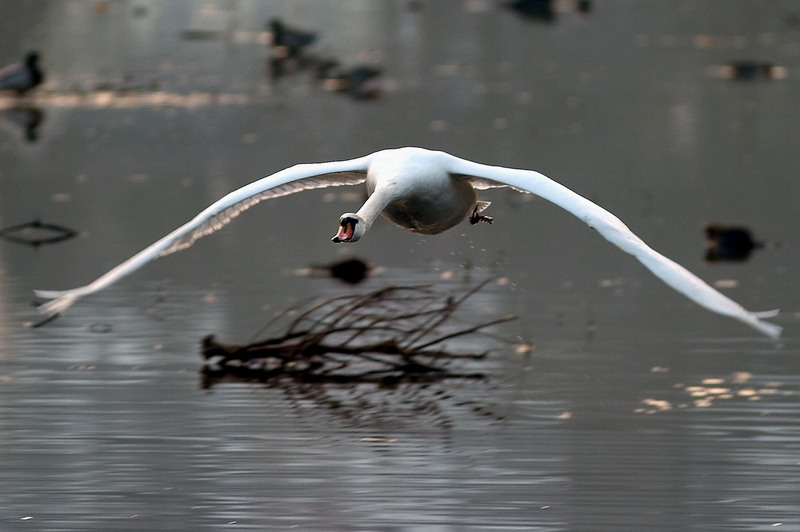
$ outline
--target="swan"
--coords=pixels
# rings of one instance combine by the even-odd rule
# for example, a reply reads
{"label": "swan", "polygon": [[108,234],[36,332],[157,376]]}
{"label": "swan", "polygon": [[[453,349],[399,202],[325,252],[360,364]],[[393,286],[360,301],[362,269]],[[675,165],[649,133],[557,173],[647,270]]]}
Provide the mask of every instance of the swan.
{"label": "swan", "polygon": [[297,164],[244,186],[219,199],[186,223],[85,286],[63,291],[35,290],[36,296],[49,300],[38,307],[45,315],[54,316],[66,310],[80,298],[105,288],[156,259],[188,247],[198,239],[221,228],[245,210],[262,201],[316,188],[366,183],[368,198],[357,212],[343,213],[339,219],[337,232],[331,240],[335,243],[351,243],[360,241],[380,214],[409,232],[427,235],[438,234],[468,219],[472,224],[493,221],[483,213],[490,203],[477,199],[476,191],[496,187],[507,187],[539,196],[565,209],[599,232],[604,238],[636,258],[665,283],[706,309],[744,322],[769,337],[779,338],[782,327],[762,320],[777,315],[777,311],[751,312],[718,291],[682,266],[654,250],[638,237],[616,216],[566,187],[535,171],[486,165],[460,158],[444,152],[415,147],[405,147],[380,151],[350,160]]}

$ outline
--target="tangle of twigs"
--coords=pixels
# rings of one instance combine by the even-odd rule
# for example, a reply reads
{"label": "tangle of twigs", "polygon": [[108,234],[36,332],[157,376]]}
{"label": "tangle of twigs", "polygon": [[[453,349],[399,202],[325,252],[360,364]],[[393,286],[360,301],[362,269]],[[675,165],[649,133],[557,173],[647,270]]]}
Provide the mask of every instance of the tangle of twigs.
{"label": "tangle of twigs", "polygon": [[280,321],[289,321],[282,334],[246,345],[228,345],[217,342],[212,335],[202,341],[202,354],[205,359],[204,384],[208,386],[227,378],[254,380],[266,382],[286,377],[298,382],[376,383],[423,382],[452,378],[482,378],[481,374],[447,369],[456,360],[484,358],[488,352],[462,353],[452,351],[447,347],[457,339],[477,335],[499,339],[485,330],[495,325],[513,320],[514,316],[507,316],[475,324],[453,325],[453,316],[467,299],[486,285],[486,280],[458,296],[438,292],[429,285],[384,287],[364,294],[336,296],[306,307],[286,312],[279,316]]}

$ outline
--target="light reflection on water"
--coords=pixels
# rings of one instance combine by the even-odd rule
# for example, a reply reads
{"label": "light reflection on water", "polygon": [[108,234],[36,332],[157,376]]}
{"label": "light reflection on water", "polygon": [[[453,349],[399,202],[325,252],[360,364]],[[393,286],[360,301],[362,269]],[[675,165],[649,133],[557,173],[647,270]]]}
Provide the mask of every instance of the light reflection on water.
{"label": "light reflection on water", "polygon": [[[43,3],[44,20],[29,12],[38,41],[22,39],[11,48],[41,46],[52,77],[40,101],[46,116],[35,144],[4,128],[0,143],[0,218],[4,227],[40,216],[78,230],[79,238],[36,250],[0,240],[0,528],[62,530],[217,528],[385,529],[389,528],[569,530],[632,529],[798,528],[799,356],[796,338],[795,228],[787,225],[799,195],[790,140],[797,137],[792,73],[776,84],[738,85],[706,75],[707,68],[730,60],[728,43],[745,43],[737,52],[768,52],[787,65],[796,55],[796,43],[774,12],[754,37],[748,9],[706,2],[677,9],[624,2],[599,6],[587,17],[560,17],[556,24],[536,26],[478,1],[450,8],[389,3],[367,10],[372,24],[348,25],[365,5],[254,3],[242,1],[218,5],[172,2],[138,11],[133,2],[96,3],[84,14],[80,3]],[[223,341],[246,342],[274,313],[314,297],[342,294],[351,289],[328,279],[298,277],[293,271],[343,256],[329,241],[336,219],[358,199],[312,193],[249,212],[228,229],[76,305],[67,315],[37,330],[23,326],[35,318],[30,288],[64,288],[85,282],[147,244],[235,186],[294,163],[348,157],[399,144],[423,144],[487,162],[540,168],[620,214],[645,239],[708,279],[729,281],[731,295],[752,308],[784,307],[786,338],[776,345],[679,299],[572,218],[540,201],[521,202],[514,194],[491,192],[493,224],[421,239],[379,222],[352,252],[384,268],[362,287],[426,282],[457,291],[486,277],[503,279],[478,295],[466,320],[513,314],[521,316],[499,332],[534,344],[530,354],[501,347],[478,366],[489,378],[415,386],[271,387],[235,381],[202,388],[199,340],[212,332]],[[249,35],[258,32],[272,9],[323,29],[327,45],[351,61],[364,49],[385,60],[393,89],[384,100],[362,105],[311,91],[301,78],[265,88],[264,49],[255,43],[181,41],[185,29],[216,31],[232,24]],[[62,105],[52,94],[68,94],[84,78],[125,77],[113,59],[129,66],[137,81],[161,74],[174,103],[162,107],[153,93],[128,106]],[[703,265],[701,227],[709,221],[747,224],[784,245],[738,265]],[[190,105],[194,94],[247,95],[234,105]],[[731,390],[696,397],[701,388]]]}

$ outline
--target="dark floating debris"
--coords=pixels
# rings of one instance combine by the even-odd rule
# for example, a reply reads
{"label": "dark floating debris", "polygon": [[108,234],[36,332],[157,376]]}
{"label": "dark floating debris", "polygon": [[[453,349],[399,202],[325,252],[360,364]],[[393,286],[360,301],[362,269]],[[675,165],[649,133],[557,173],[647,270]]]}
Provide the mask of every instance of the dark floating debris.
{"label": "dark floating debris", "polygon": [[202,373],[204,388],[231,379],[275,384],[288,383],[371,383],[389,385],[405,382],[429,382],[447,379],[477,379],[485,377],[482,373],[449,368],[456,361],[483,359],[487,353],[460,353],[449,350],[446,345],[454,340],[477,336],[500,340],[484,330],[495,325],[513,320],[512,315],[471,325],[454,326],[450,321],[465,301],[485,286],[488,281],[484,281],[460,296],[438,292],[430,286],[389,286],[363,294],[333,297],[301,309],[290,311],[278,318],[289,322],[282,333],[247,345],[222,344],[209,335],[202,342],[202,355],[205,361]]}
{"label": "dark floating debris", "polygon": [[294,272],[299,275],[305,275],[323,277],[331,277],[342,281],[348,284],[359,284],[368,278],[377,269],[367,262],[357,258],[344,258],[325,265],[299,269]]}
{"label": "dark floating debris", "polygon": [[556,19],[556,14],[551,0],[515,0],[506,5],[512,10],[521,16],[528,19],[548,22],[552,22]]}
{"label": "dark floating debris", "polygon": [[745,227],[718,225],[720,224],[710,224],[705,227],[706,239],[705,246],[706,250],[705,260],[709,262],[741,262],[750,258],[753,250],[764,247],[764,243],[754,239],[749,229]]}
{"label": "dark floating debris", "polygon": [[372,268],[368,263],[356,258],[340,260],[328,265],[327,269],[330,271],[330,275],[335,278],[350,284],[358,284],[367,278]]}
{"label": "dark floating debris", "polygon": [[18,95],[22,95],[39,85],[44,81],[44,74],[39,65],[39,55],[35,50],[26,55],[24,62],[10,65],[0,69],[0,91],[12,91]]}
{"label": "dark floating debris", "polygon": [[721,76],[728,79],[745,81],[766,80],[781,80],[786,78],[787,72],[785,67],[775,65],[771,62],[754,60],[737,60],[722,66],[717,69]]}
{"label": "dark floating debris", "polygon": [[705,228],[706,238],[705,245],[706,251],[705,260],[709,262],[741,262],[749,259],[755,249],[778,249],[782,246],[779,241],[764,241],[754,238],[750,229],[742,226],[731,226],[719,224],[708,224]]}
{"label": "dark floating debris", "polygon": [[21,224],[17,224],[0,229],[0,238],[17,243],[27,245],[33,247],[38,247],[42,245],[53,244],[67,240],[77,236],[77,232],[65,227],[55,224],[43,222],[37,219],[33,221]]}
{"label": "dark floating debris", "polygon": [[570,11],[581,14],[589,14],[591,11],[591,0],[575,0],[571,2],[564,0],[513,0],[504,5],[525,19],[530,20],[551,23],[555,21],[559,12],[565,12]]}

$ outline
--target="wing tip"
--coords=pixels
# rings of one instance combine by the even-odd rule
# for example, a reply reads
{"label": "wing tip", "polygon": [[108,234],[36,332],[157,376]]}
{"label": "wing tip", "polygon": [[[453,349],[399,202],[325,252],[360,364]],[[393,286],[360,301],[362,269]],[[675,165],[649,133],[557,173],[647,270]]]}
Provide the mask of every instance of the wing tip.
{"label": "wing tip", "polygon": [[49,300],[36,307],[40,313],[49,317],[53,317],[64,312],[74,304],[82,295],[71,291],[62,291],[34,290],[34,293],[37,297]]}
{"label": "wing tip", "polygon": [[780,309],[772,309],[774,310],[765,311],[753,312],[753,315],[760,319],[767,318],[772,318],[778,316],[780,312]]}
{"label": "wing tip", "polygon": [[752,326],[767,336],[774,340],[779,340],[782,334],[783,327],[778,325],[761,320],[757,316],[755,321],[751,323]]}

